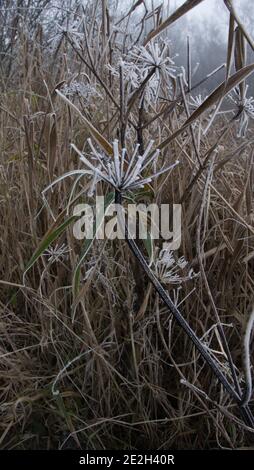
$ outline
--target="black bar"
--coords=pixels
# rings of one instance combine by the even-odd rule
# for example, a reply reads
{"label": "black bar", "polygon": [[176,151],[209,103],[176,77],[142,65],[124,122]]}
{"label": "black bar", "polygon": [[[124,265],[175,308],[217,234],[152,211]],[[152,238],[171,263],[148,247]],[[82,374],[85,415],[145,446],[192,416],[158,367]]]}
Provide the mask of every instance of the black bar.
{"label": "black bar", "polygon": [[249,463],[253,464],[254,450],[249,450],[204,450],[199,451],[195,450],[191,451],[187,450],[175,450],[159,451],[155,450],[139,451],[109,451],[89,451],[85,450],[75,451],[70,450],[54,451],[19,451],[15,450],[11,451],[5,450],[0,451],[0,456],[1,468],[6,468],[6,466],[15,465],[15,468],[28,467],[38,468],[48,465],[69,466],[69,468],[78,467],[88,467],[92,469],[96,467],[105,468],[120,466],[127,468],[131,466],[148,466],[178,468],[185,463],[187,469],[192,465],[196,467],[202,466],[202,469],[205,469],[204,465],[216,465],[224,463],[228,466],[240,464],[242,468]]}

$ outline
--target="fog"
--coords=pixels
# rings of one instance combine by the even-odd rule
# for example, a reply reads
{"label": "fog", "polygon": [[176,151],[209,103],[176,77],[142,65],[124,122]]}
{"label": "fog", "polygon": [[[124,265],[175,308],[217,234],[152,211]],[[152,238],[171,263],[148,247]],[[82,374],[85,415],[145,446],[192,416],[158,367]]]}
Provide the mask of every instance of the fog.
{"label": "fog", "polygon": [[[169,38],[171,42],[171,53],[177,65],[186,67],[187,61],[187,36],[191,44],[192,70],[196,69],[196,63],[200,64],[193,78],[193,83],[197,82],[222,64],[226,62],[227,52],[227,44],[229,17],[229,12],[223,0],[204,0],[163,32],[162,36]],[[36,24],[35,18],[38,10],[42,10],[37,19],[43,26],[49,40],[53,41],[59,32],[57,25],[69,24],[69,18],[75,21],[75,13],[78,7],[83,5],[92,4],[94,0],[50,0],[41,8],[40,4],[44,4],[43,0],[32,0],[30,7],[25,1],[23,8],[19,7],[18,17],[23,19],[26,30],[30,31]],[[18,5],[18,1],[0,0],[1,23],[0,34],[0,47],[1,59],[14,39],[13,30],[13,23],[15,19],[15,8],[11,9],[9,5]],[[163,5],[163,19],[171,15],[186,0],[145,0],[143,4],[139,5],[132,14],[129,28],[133,27],[133,31],[138,33],[140,29],[140,19],[145,15],[145,4],[147,11],[151,11],[158,6]],[[235,9],[250,36],[254,40],[254,0],[232,0]],[[112,23],[118,21],[138,0],[108,0],[108,4]],[[225,78],[225,71],[222,69],[207,81],[202,91],[208,93]],[[254,62],[254,54],[248,46],[247,62]],[[153,27],[153,17],[146,23],[146,35]],[[253,81],[252,77],[249,82],[254,93]],[[101,11],[99,6],[97,11]]]}
{"label": "fog", "polygon": [[[177,22],[179,24],[184,27],[186,34],[192,35],[197,30],[203,30],[204,34],[204,41],[212,39],[215,42],[226,41],[229,15],[228,9],[225,5],[223,0],[205,0],[198,5],[185,15],[183,19]],[[253,36],[254,4],[254,0],[234,0],[233,4],[236,10],[250,35]],[[167,16],[177,9],[180,6],[185,3],[186,0],[146,0],[146,5],[148,9],[163,4],[164,12]],[[135,2],[126,0],[123,2],[119,2],[119,8],[123,10],[126,9]],[[217,35],[212,37],[210,36],[216,29]],[[138,10],[140,13],[144,6],[140,6]],[[170,26],[173,30],[174,25]]]}
{"label": "fog", "polygon": [[[195,78],[197,81],[220,65],[226,62],[229,16],[229,12],[223,0],[204,0],[179,20],[167,29],[166,35],[171,39],[173,54],[178,54],[175,60],[178,65],[186,65],[187,57],[187,36],[189,36],[191,44],[192,66],[195,67],[196,63],[200,63]],[[233,5],[250,36],[254,39],[254,0],[234,0]],[[164,12],[164,17],[169,15],[185,2],[185,0],[146,0],[147,9],[163,4]],[[207,83],[204,92],[208,92],[224,79],[225,72],[222,70]],[[128,9],[134,2],[120,2],[121,9]],[[254,55],[248,46],[247,61],[254,61]],[[141,15],[144,7],[140,5],[136,14]],[[251,82],[251,88],[254,88]]]}

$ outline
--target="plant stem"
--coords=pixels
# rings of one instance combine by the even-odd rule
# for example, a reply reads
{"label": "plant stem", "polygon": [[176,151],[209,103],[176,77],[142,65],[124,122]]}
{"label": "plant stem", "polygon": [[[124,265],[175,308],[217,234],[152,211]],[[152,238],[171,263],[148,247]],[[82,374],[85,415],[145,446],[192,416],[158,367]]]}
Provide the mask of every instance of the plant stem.
{"label": "plant stem", "polygon": [[[118,210],[118,217],[122,230],[125,235],[125,239],[129,247],[143,269],[152,284],[159,295],[160,298],[165,304],[173,315],[175,319],[196,347],[205,361],[210,367],[216,377],[239,407],[243,419],[246,425],[254,429],[254,418],[248,406],[241,406],[242,397],[237,393],[220,370],[208,351],[196,334],[192,329],[179,310],[175,305],[153,272],[149,267],[143,255],[129,233],[127,225],[125,223],[121,210]],[[122,205],[122,195],[120,191],[115,191],[115,202],[118,206]]]}

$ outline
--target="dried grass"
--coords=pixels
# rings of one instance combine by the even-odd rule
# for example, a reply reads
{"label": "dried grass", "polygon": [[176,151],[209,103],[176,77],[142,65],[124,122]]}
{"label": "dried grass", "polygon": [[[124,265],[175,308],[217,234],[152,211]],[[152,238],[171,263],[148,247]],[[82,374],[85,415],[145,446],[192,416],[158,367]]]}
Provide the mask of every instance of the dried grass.
{"label": "dried grass", "polygon": [[[171,104],[159,100],[140,116],[137,104],[138,94],[127,103],[119,98],[119,80],[110,74],[105,65],[115,65],[114,56],[119,44],[108,13],[107,2],[91,2],[85,13],[77,8],[76,17],[86,19],[82,50],[78,50],[72,35],[67,32],[59,35],[52,54],[45,47],[45,32],[41,26],[35,26],[32,38],[23,31],[21,19],[12,26],[14,32],[1,63],[0,138],[1,153],[0,172],[0,261],[0,448],[5,449],[81,448],[94,449],[166,449],[172,447],[180,449],[233,448],[250,447],[254,437],[242,423],[236,406],[218,383],[195,349],[176,324],[140,271],[123,241],[113,242],[95,241],[82,267],[82,281],[73,319],[72,277],[80,254],[81,243],[73,239],[71,227],[61,234],[58,243],[68,245],[69,255],[55,264],[42,255],[27,273],[23,285],[23,274],[29,260],[53,222],[47,207],[43,207],[42,192],[55,178],[78,167],[76,157],[70,149],[70,141],[82,148],[91,131],[101,145],[109,145],[121,131],[120,123],[124,106],[134,140],[155,138],[157,147],[162,148],[161,159],[166,165],[180,159],[181,165],[162,183],[153,185],[155,201],[167,203],[183,201],[183,238],[179,255],[183,255],[202,275],[176,290],[169,286],[168,291],[178,304],[185,318],[228,374],[225,350],[220,338],[218,319],[223,326],[236,368],[237,376],[244,380],[242,357],[243,333],[254,299],[253,188],[253,128],[251,124],[244,140],[237,137],[238,122],[227,114],[218,114],[206,134],[200,132],[200,119],[207,123],[209,112],[205,104],[195,115],[196,121],[188,116],[188,91],[182,85]],[[76,105],[85,118],[85,122],[58,97],[55,91],[76,78],[88,78],[98,89],[104,99],[94,98],[87,104],[79,98],[75,98]],[[56,219],[55,228],[63,221],[73,181],[68,179],[60,182],[56,190],[47,194],[47,200]],[[210,105],[236,83],[234,72],[209,100]],[[162,22],[156,9],[152,37],[172,21]],[[85,183],[78,182],[76,198],[85,192]],[[227,74],[230,70],[232,41],[229,41]],[[242,28],[233,8],[231,18]],[[133,8],[122,23],[131,21]],[[243,79],[248,74],[241,70],[238,74]],[[243,40],[235,42],[240,48]]]}

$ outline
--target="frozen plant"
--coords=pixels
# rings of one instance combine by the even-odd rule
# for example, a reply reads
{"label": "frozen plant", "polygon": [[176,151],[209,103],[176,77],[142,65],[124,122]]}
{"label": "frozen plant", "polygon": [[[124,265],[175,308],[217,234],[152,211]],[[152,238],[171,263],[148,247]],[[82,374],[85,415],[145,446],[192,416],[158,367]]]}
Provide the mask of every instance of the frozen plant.
{"label": "frozen plant", "polygon": [[139,144],[137,144],[130,158],[127,157],[127,150],[124,148],[119,152],[118,141],[114,139],[113,146],[113,158],[108,158],[98,152],[95,148],[90,139],[88,139],[88,143],[92,151],[92,156],[94,157],[98,164],[97,166],[90,162],[74,144],[71,144],[72,148],[77,152],[82,162],[88,169],[92,171],[98,182],[100,179],[106,182],[118,190],[121,191],[133,190],[142,187],[146,184],[151,182],[156,177],[172,169],[179,163],[178,161],[148,176],[142,176],[143,171],[152,165],[150,164],[155,161],[160,153],[158,149],[152,152],[152,148],[154,144],[153,140],[150,141],[143,155],[139,155]]}
{"label": "frozen plant", "polygon": [[188,263],[183,256],[176,260],[172,251],[170,251],[166,248],[167,249],[163,248],[160,252],[157,259],[154,263],[154,271],[157,277],[162,284],[180,284],[193,278],[197,276],[192,269],[187,269]]}
{"label": "frozen plant", "polygon": [[147,46],[134,46],[124,58],[120,57],[117,62],[117,65],[114,67],[108,64],[107,67],[111,74],[119,79],[120,77],[119,70],[121,66],[124,81],[127,85],[127,90],[131,92],[138,89],[147,79],[147,83],[145,85],[143,96],[145,106],[154,104],[157,100],[162,78],[167,79],[169,78],[174,81],[176,80],[176,74],[177,68],[175,65],[173,58],[169,57],[168,52],[168,42],[160,40],[158,41],[150,41]]}
{"label": "frozen plant", "polygon": [[88,101],[92,98],[101,98],[101,96],[95,86],[89,83],[85,84],[79,82],[75,80],[68,85],[66,83],[61,89],[62,93],[66,96],[72,97],[79,96]]}
{"label": "frozen plant", "polygon": [[155,74],[151,78],[146,85],[144,92],[144,104],[146,109],[148,104],[148,106],[152,105],[157,102],[159,92],[160,88],[160,81],[159,77]]}
{"label": "frozen plant", "polygon": [[232,93],[229,95],[229,99],[237,106],[239,113],[239,124],[238,137],[245,137],[248,129],[250,119],[254,119],[254,99],[252,96],[247,98],[248,84],[245,89],[242,97],[240,96],[240,92],[239,88],[234,89]]}
{"label": "frozen plant", "polygon": [[57,261],[63,261],[67,256],[70,251],[66,244],[62,243],[64,244],[60,245],[56,244],[53,248],[53,246],[47,247],[49,248],[45,250],[44,255],[44,256],[48,258],[48,262],[51,263]]}
{"label": "frozen plant", "polygon": [[203,98],[201,94],[197,94],[199,95],[193,96],[191,95],[189,99],[189,106],[195,110],[196,109],[200,107],[207,97],[205,97]]}
{"label": "frozen plant", "polygon": [[74,20],[73,18],[73,21],[69,21],[68,25],[64,26],[58,23],[59,22],[54,22],[54,25],[52,29],[53,30],[53,34],[51,38],[49,39],[48,44],[48,45],[52,51],[53,50],[58,47],[59,43],[64,35],[67,36],[67,35],[71,37],[75,42],[76,47],[80,48],[79,42],[81,42],[83,38],[84,34],[80,31],[80,27],[82,23],[82,20],[77,20],[79,19]]}
{"label": "frozen plant", "polygon": [[127,84],[130,89],[136,89],[140,86],[141,82],[141,76],[139,68],[133,63],[129,63],[120,59],[118,62],[116,67],[111,66],[113,65],[107,64],[107,66],[106,66],[113,76],[119,79],[120,75],[119,71],[121,65],[122,69],[124,80]]}
{"label": "frozen plant", "polygon": [[175,68],[174,61],[167,54],[168,48],[167,44],[163,43],[163,44],[154,41],[150,41],[147,46],[135,46],[129,54],[129,60],[130,60],[140,67],[141,66],[142,73],[145,78],[152,68],[156,67],[156,74],[163,73],[175,79],[176,66]]}

